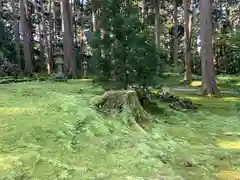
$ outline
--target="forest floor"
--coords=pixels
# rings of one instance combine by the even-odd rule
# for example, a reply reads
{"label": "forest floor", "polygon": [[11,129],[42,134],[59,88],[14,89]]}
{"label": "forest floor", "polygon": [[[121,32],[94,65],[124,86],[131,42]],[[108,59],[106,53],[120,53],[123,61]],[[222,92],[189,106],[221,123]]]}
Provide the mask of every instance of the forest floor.
{"label": "forest floor", "polygon": [[240,115],[236,105],[240,101],[240,97],[227,95],[218,98],[202,97],[190,92],[174,92],[181,97],[189,98],[196,102],[202,104],[197,112],[177,112],[170,109],[163,103],[158,104],[163,110],[155,114],[158,123],[153,123],[148,130],[148,136],[144,135],[133,128],[127,123],[127,117],[123,114],[109,117],[105,117],[90,107],[93,98],[104,93],[101,88],[93,85],[88,81],[72,80],[66,83],[56,83],[40,82],[18,83],[17,86],[10,84],[0,86],[0,179],[43,180],[91,180],[95,179],[114,180],[134,180],[147,179],[158,180],[162,177],[167,180],[212,180],[216,179],[225,180],[237,180],[240,176]]}
{"label": "forest floor", "polygon": [[[169,77],[166,77],[164,78],[162,83],[161,84],[168,87],[179,88],[197,89],[197,88],[201,87],[202,82],[201,81],[200,77],[196,76],[192,78],[194,79],[190,85],[186,86],[180,83],[183,78],[182,75],[178,75],[174,74],[175,75],[169,75]],[[231,90],[236,87],[240,87],[240,75],[229,75],[223,76],[225,75],[220,75],[218,76],[217,77],[217,82],[218,88],[222,91],[226,91]]]}

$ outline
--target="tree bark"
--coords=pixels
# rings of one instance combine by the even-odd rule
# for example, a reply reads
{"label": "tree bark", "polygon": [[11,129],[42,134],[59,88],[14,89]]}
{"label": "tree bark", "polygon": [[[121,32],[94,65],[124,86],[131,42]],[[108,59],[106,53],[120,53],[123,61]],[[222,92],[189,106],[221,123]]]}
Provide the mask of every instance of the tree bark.
{"label": "tree bark", "polygon": [[74,78],[77,78],[76,67],[74,41],[73,28],[72,13],[70,4],[68,0],[62,0],[63,21],[64,27],[64,56],[65,72],[68,72],[66,73]]}
{"label": "tree bark", "polygon": [[54,7],[55,9],[54,5],[55,1],[50,0],[49,3],[49,7],[48,12],[49,14],[53,14],[53,18],[49,20],[49,55],[48,53],[49,57],[49,66],[50,72],[52,71],[54,67],[53,56],[54,49],[53,42],[55,42],[54,30],[55,24]]}
{"label": "tree bark", "polygon": [[27,16],[26,11],[26,7],[25,0],[20,0],[20,16],[21,28],[23,35],[23,41],[24,57],[25,67],[24,71],[27,76],[32,75],[33,67],[32,61],[31,44],[31,34],[29,30]]}
{"label": "tree bark", "polygon": [[159,3],[160,5],[159,0],[154,0],[155,4],[154,8],[155,6],[155,40],[156,48],[159,48],[160,46],[160,18],[159,5]]}
{"label": "tree bark", "polygon": [[51,74],[51,62],[50,64],[51,60],[50,58],[51,54],[51,50],[49,46],[48,36],[46,23],[45,14],[43,3],[43,2],[44,1],[40,0],[41,12],[42,16],[42,20],[43,34],[43,40],[44,44],[43,42],[45,48],[45,52],[47,56],[46,58],[46,62],[48,74]]}
{"label": "tree bark", "polygon": [[[177,66],[178,56],[178,39],[177,34],[179,33],[175,30],[174,32],[173,43],[173,63],[175,66],[175,67]],[[177,11],[177,4],[176,0],[174,0],[174,10],[173,14],[174,22],[174,28],[176,28],[178,26]]]}
{"label": "tree bark", "polygon": [[189,28],[189,21],[190,23],[189,16],[189,0],[184,0],[184,48],[185,46],[184,51],[185,64],[184,81],[187,83],[191,83],[192,79],[192,67],[190,50],[190,32],[191,24]]}
{"label": "tree bark", "polygon": [[93,32],[95,32],[97,28],[96,25],[97,27],[96,16],[96,6],[95,8],[94,4],[92,4],[92,28]]}
{"label": "tree bark", "polygon": [[22,64],[20,52],[20,40],[19,27],[19,23],[17,19],[18,14],[17,16],[17,14],[15,1],[13,0],[11,2],[13,14],[14,27],[14,31],[15,45],[16,52],[17,54],[16,53],[17,62],[20,68],[22,69]]}
{"label": "tree bark", "polygon": [[42,71],[44,70],[45,58],[45,54],[44,41],[42,33],[43,30],[41,22],[38,26],[39,35],[40,49],[40,70]]}
{"label": "tree bark", "polygon": [[145,23],[146,22],[146,18],[147,10],[146,11],[147,7],[147,3],[146,0],[142,0],[142,11],[141,9],[142,17],[142,22]]}
{"label": "tree bark", "polygon": [[201,48],[201,55],[202,75],[202,93],[205,94],[210,95],[219,94],[219,91],[217,87],[215,73],[214,74],[213,55],[212,34],[213,29],[212,24],[212,0],[205,0],[199,2],[200,4],[200,28]]}
{"label": "tree bark", "polygon": [[87,62],[85,58],[85,49],[84,45],[85,47],[84,42],[84,7],[83,3],[84,5],[84,0],[81,0],[82,7],[81,12],[81,55],[82,59],[81,64],[82,73],[82,77],[85,78],[87,77]]}
{"label": "tree bark", "polygon": [[[160,13],[159,8],[160,10],[160,4],[159,0],[154,0],[155,14],[155,41],[156,49],[159,50],[160,48]],[[156,75],[158,75],[160,70],[160,62],[158,62],[156,73]]]}
{"label": "tree bark", "polygon": [[77,10],[76,3],[77,2],[73,1],[73,11],[74,13],[73,14],[74,18],[73,16],[74,22],[74,31],[75,43],[75,47],[78,47],[78,36],[77,21]]}

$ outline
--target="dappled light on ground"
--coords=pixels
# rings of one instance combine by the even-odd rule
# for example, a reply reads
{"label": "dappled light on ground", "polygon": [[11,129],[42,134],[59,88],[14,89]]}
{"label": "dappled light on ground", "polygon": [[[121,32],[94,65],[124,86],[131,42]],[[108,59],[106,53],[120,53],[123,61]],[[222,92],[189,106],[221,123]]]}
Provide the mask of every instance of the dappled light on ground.
{"label": "dappled light on ground", "polygon": [[38,111],[38,110],[37,108],[29,107],[28,108],[24,107],[0,107],[0,114],[4,114],[9,115],[17,114],[28,113]]}
{"label": "dappled light on ground", "polygon": [[222,148],[229,149],[239,149],[240,151],[240,141],[238,142],[231,142],[227,141],[224,141],[217,143],[217,147],[218,146]]}
{"label": "dappled light on ground", "polygon": [[200,87],[202,85],[202,81],[192,81],[190,85],[190,86],[195,87]]}
{"label": "dappled light on ground", "polygon": [[[228,103],[235,102],[240,102],[240,98],[238,97],[223,97],[225,96],[221,97],[204,97],[197,95],[199,96],[195,95],[189,95],[185,96],[186,99],[190,99],[190,100],[203,103],[212,104],[214,103],[216,106]],[[184,93],[177,93],[180,95],[184,95]]]}
{"label": "dappled light on ground", "polygon": [[218,173],[217,176],[219,179],[220,180],[240,180],[240,171],[222,171]]}
{"label": "dappled light on ground", "polygon": [[19,157],[13,156],[6,154],[0,154],[0,173],[2,169],[3,170],[7,170],[14,166],[15,166],[20,163],[21,164],[19,161]]}
{"label": "dappled light on ground", "polygon": [[224,102],[225,101],[234,102],[240,102],[240,98],[238,97],[223,97]]}

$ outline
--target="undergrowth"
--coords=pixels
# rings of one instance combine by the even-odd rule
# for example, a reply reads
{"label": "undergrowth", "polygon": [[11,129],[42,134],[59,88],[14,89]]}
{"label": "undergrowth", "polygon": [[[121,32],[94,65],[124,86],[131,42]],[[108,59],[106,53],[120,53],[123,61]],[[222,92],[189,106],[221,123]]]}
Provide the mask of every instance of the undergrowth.
{"label": "undergrowth", "polygon": [[147,136],[137,131],[128,124],[126,113],[118,114],[106,117],[96,112],[90,105],[93,98],[103,93],[101,87],[93,87],[90,82],[78,81],[70,81],[66,83],[51,83],[37,82],[0,85],[0,180],[28,180],[32,179],[37,180],[60,180],[90,180],[94,179],[115,180],[130,179],[134,180],[141,179],[159,179],[164,176],[167,180],[196,179],[203,179],[210,180],[217,179],[218,173],[225,171],[234,171],[239,172],[240,157],[239,150],[222,148],[216,145],[221,142],[239,142],[240,136],[234,132],[239,132],[240,122],[236,109],[232,107],[232,102],[240,102],[238,97],[226,97],[210,99],[188,94],[178,94],[184,97],[190,98],[194,101],[203,104],[197,112],[177,112],[170,109],[164,104],[159,104],[165,111],[156,114],[156,121],[149,126]]}

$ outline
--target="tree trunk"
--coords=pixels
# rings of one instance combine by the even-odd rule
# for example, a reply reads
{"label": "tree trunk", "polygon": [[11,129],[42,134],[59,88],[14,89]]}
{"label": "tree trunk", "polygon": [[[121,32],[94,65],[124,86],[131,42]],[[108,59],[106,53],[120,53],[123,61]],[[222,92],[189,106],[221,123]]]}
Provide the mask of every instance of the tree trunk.
{"label": "tree trunk", "polygon": [[189,2],[188,0],[184,0],[184,32],[184,46],[185,64],[184,80],[186,83],[190,83],[192,80],[192,67],[190,50],[190,34],[189,29],[190,31],[191,26],[189,27],[189,9]]}
{"label": "tree trunk", "polygon": [[77,2],[73,1],[73,8],[74,14],[73,12],[74,18],[73,16],[74,22],[73,21],[74,25],[74,29],[75,43],[75,47],[78,47],[78,36],[77,21],[77,10],[76,3]]}
{"label": "tree trunk", "polygon": [[17,62],[20,68],[22,69],[22,64],[20,52],[20,40],[19,27],[19,23],[17,19],[17,14],[15,1],[13,0],[11,1],[13,16],[14,25],[14,30],[15,46],[16,51],[17,55],[16,53]]}
{"label": "tree trunk", "polygon": [[38,26],[39,34],[40,48],[40,70],[42,71],[44,70],[45,58],[45,54],[44,41],[43,37],[42,32],[43,31],[42,24],[39,24]]}
{"label": "tree trunk", "polygon": [[192,11],[192,13],[189,13],[189,23],[188,27],[189,31],[189,49],[190,47],[189,51],[190,51],[189,53],[190,57],[189,57],[191,64],[191,70],[193,70],[193,57],[192,48],[190,48],[194,45],[192,45],[193,33],[193,26],[194,20],[193,22],[194,10],[194,0],[190,0],[190,8]]}
{"label": "tree trunk", "polygon": [[20,14],[21,30],[23,34],[23,41],[24,57],[25,67],[24,71],[28,76],[31,75],[32,75],[33,68],[32,61],[31,44],[31,34],[30,34],[27,20],[26,13],[25,5],[26,5],[24,0],[20,0]]}
{"label": "tree trunk", "polygon": [[84,0],[81,1],[82,6],[81,13],[81,54],[82,60],[81,65],[82,73],[82,77],[85,78],[87,77],[87,62],[85,58],[85,54],[84,39],[84,7],[83,3],[84,5]]}
{"label": "tree trunk", "polygon": [[[160,48],[160,10],[159,12],[160,5],[159,0],[154,0],[155,6],[154,4],[155,10],[155,41],[156,49],[159,50]],[[160,62],[158,62],[158,64],[156,72],[157,76],[159,73],[160,69],[159,65],[160,67]]]}
{"label": "tree trunk", "polygon": [[212,34],[213,29],[212,26],[212,1],[210,0],[203,0],[205,1],[200,1],[200,28],[201,48],[201,55],[202,75],[202,93],[210,95],[219,94],[219,91],[216,84],[216,79],[214,71],[213,58]]}
{"label": "tree trunk", "polygon": [[[70,4],[68,0],[62,0],[63,17],[64,31],[64,59],[65,69],[66,67],[65,72],[67,71],[67,74],[73,77],[73,78],[77,78],[76,67],[74,42],[73,28],[72,13]],[[67,68],[66,65],[66,64],[68,64]]]}
{"label": "tree trunk", "polygon": [[[55,44],[52,42],[55,42],[54,30],[55,24],[55,16],[49,20],[49,61],[50,59],[49,64],[50,62],[49,66],[50,65],[49,69],[52,70],[54,69],[53,64],[54,66],[53,57],[54,48],[53,44]],[[54,6],[55,1],[50,0],[49,5],[49,9],[48,13],[50,14],[54,14],[52,15],[56,14],[53,12],[55,7]]]}
{"label": "tree trunk", "polygon": [[93,3],[92,6],[92,26],[93,32],[95,32],[97,28],[96,25],[97,27],[96,16],[96,9]]}
{"label": "tree trunk", "polygon": [[46,24],[45,13],[44,9],[43,2],[44,1],[40,0],[41,12],[42,16],[42,20],[43,34],[43,39],[46,55],[47,53],[46,61],[48,74],[51,74],[51,64],[50,61],[51,63],[50,55],[51,57],[50,53],[51,55],[51,50],[49,46],[48,40],[48,36]]}
{"label": "tree trunk", "polygon": [[[176,31],[174,31],[173,44],[173,62],[176,68],[178,61],[178,38],[177,36],[178,32]],[[173,14],[174,18],[173,16],[174,20],[174,28],[178,26],[177,11],[177,4],[176,0],[174,0],[174,12]]]}
{"label": "tree trunk", "polygon": [[[50,24],[51,29],[50,27],[52,35],[51,37],[52,39],[51,44],[52,42],[52,53],[56,52],[55,51],[57,40],[57,35],[59,35],[61,31],[61,28],[57,27],[56,11],[57,6],[56,5],[55,1],[53,1],[52,4],[51,8],[50,8],[53,14],[53,18],[51,26]],[[60,22],[59,24],[61,24]],[[61,18],[60,19],[61,21]]]}
{"label": "tree trunk", "polygon": [[154,0],[155,4],[155,40],[156,48],[158,49],[160,46],[160,19],[159,4],[159,0]]}
{"label": "tree trunk", "polygon": [[145,23],[146,22],[145,19],[146,21],[146,16],[147,12],[146,11],[147,7],[146,0],[142,0],[142,2],[141,7],[142,5],[141,9],[142,17],[142,22]]}

